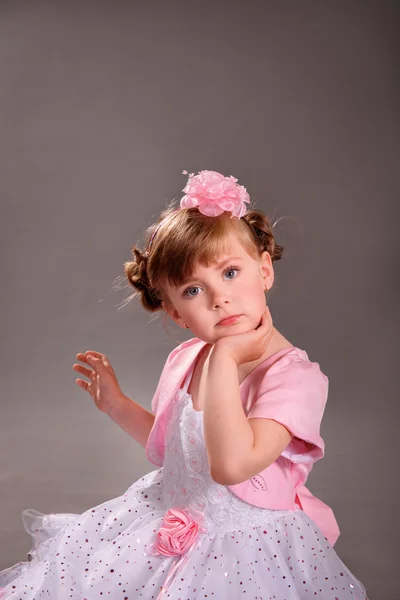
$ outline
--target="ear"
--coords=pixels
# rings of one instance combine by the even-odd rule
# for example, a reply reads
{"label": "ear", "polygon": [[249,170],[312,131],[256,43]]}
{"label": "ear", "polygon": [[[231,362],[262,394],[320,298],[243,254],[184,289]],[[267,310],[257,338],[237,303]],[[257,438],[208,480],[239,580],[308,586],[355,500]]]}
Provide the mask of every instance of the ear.
{"label": "ear", "polygon": [[268,290],[272,288],[274,281],[274,271],[271,257],[268,251],[264,251],[260,257],[260,261],[259,265],[260,269],[260,274],[263,280],[264,285]]}
{"label": "ear", "polygon": [[180,327],[185,328],[184,323],[184,319],[179,315],[178,311],[174,308],[172,304],[168,304],[164,302],[162,302],[162,306],[165,311],[170,316],[173,321],[177,323]]}

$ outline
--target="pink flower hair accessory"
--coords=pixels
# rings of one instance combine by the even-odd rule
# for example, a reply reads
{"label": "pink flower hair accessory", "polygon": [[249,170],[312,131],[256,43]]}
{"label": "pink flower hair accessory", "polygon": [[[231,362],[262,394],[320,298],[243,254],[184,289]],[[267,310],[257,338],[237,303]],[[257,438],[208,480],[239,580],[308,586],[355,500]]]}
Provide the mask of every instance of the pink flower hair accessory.
{"label": "pink flower hair accessory", "polygon": [[[225,211],[231,212],[233,216],[240,218],[246,213],[247,209],[245,203],[249,203],[250,199],[245,187],[241,185],[237,184],[237,179],[232,176],[226,177],[216,171],[202,170],[195,176],[193,172],[189,174],[188,182],[183,190],[186,195],[181,198],[180,205],[181,208],[188,208],[197,207],[199,211],[208,216],[217,217]],[[185,169],[182,174],[188,174]]]}
{"label": "pink flower hair accessory", "polygon": [[[237,179],[232,176],[226,177],[215,171],[204,170],[195,175],[190,172],[187,184],[183,190],[186,194],[181,199],[179,208],[174,210],[157,225],[149,241],[144,255],[148,257],[153,240],[160,227],[169,217],[180,209],[197,207],[199,211],[205,215],[213,217],[219,216],[225,211],[231,212],[234,217],[241,218],[247,211],[246,203],[250,203],[249,195],[243,186],[237,184]],[[185,169],[181,174],[189,174]]]}

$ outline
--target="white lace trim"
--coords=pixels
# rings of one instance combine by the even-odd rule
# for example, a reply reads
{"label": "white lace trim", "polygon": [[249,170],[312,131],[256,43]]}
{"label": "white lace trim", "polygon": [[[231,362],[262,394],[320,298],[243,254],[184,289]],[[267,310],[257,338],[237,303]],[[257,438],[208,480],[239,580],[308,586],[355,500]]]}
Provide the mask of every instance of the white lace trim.
{"label": "white lace trim", "polygon": [[272,519],[288,513],[288,511],[259,508],[240,499],[227,487],[213,481],[209,471],[208,459],[205,447],[203,429],[203,412],[194,410],[191,395],[183,389],[177,393],[172,401],[172,412],[166,433],[166,448],[163,469],[164,473],[163,482],[164,506],[165,510],[173,507],[186,508],[202,514],[207,531],[224,533],[250,527],[264,526]]}

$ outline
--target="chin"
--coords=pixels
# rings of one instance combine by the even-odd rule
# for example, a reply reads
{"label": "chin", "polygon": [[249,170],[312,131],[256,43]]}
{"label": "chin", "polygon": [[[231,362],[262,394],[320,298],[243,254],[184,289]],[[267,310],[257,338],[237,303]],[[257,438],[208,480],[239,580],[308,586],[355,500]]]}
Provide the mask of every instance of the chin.
{"label": "chin", "polygon": [[247,323],[240,323],[233,325],[222,328],[221,329],[218,333],[218,337],[217,339],[224,337],[242,334],[252,331],[252,327]]}

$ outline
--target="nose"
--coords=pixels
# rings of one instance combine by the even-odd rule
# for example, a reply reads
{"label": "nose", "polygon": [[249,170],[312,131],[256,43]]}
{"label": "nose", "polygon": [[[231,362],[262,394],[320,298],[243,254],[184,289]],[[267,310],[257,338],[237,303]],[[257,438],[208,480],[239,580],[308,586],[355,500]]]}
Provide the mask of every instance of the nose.
{"label": "nose", "polygon": [[210,292],[211,304],[214,309],[222,306],[228,303],[230,303],[230,297],[228,293],[224,290],[220,288],[215,288]]}

